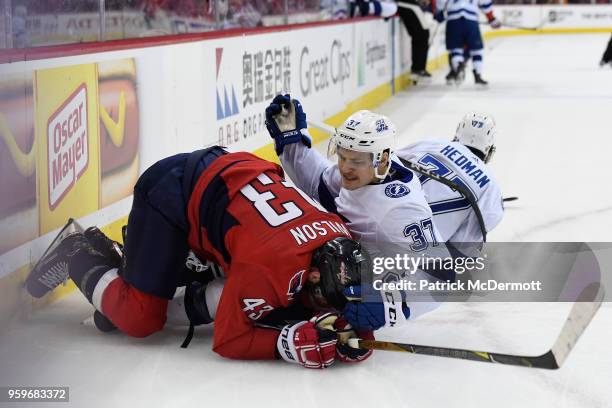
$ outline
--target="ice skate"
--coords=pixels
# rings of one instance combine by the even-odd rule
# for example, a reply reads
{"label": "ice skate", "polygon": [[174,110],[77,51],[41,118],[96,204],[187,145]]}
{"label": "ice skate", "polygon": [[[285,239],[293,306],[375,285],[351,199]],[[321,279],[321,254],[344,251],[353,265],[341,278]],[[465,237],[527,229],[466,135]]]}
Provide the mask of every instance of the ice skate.
{"label": "ice skate", "polygon": [[110,239],[101,231],[97,227],[93,226],[84,231],[84,235],[94,249],[102,254],[111,260],[115,266],[120,266],[123,254],[122,246],[117,242]]}
{"label": "ice skate", "polygon": [[476,85],[482,87],[486,87],[488,86],[488,82],[483,79],[480,74],[479,74],[474,70],[473,69],[474,80]]}
{"label": "ice skate", "polygon": [[423,83],[421,84],[426,84],[431,82],[431,78],[432,78],[431,74],[425,70],[418,70],[416,71],[412,71],[411,74],[411,79],[414,84]]}
{"label": "ice skate", "polygon": [[26,289],[33,297],[40,298],[61,284],[66,282],[68,278],[69,259],[71,255],[84,246],[88,246],[87,240],[84,236],[80,227],[71,219],[56,237],[32,270],[26,281]]}
{"label": "ice skate", "polygon": [[456,73],[455,71],[451,69],[445,78],[447,85],[452,85],[455,83],[456,77]]}
{"label": "ice skate", "polygon": [[466,63],[462,62],[458,65],[455,76],[455,85],[459,86],[460,85],[464,82],[465,78],[465,64]]}

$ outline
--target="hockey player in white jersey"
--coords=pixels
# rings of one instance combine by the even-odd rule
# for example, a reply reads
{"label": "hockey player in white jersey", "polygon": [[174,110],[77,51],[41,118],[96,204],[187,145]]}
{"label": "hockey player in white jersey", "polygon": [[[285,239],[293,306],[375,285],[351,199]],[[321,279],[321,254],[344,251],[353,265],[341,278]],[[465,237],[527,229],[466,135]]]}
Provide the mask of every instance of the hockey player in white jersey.
{"label": "hockey player in white jersey", "polygon": [[[403,159],[417,163],[439,175],[464,186],[472,192],[482,214],[487,233],[498,225],[503,216],[503,205],[501,189],[487,166],[495,151],[495,139],[496,133],[495,122],[490,115],[472,112],[465,115],[459,124],[454,138],[451,142],[435,140],[423,140],[400,149],[396,154]],[[420,178],[428,202],[434,216],[434,221],[443,236],[453,243],[477,243],[482,241],[482,233],[476,216],[468,201],[458,192],[425,176]]]}
{"label": "hockey player in white jersey", "polygon": [[447,81],[461,83],[465,77],[465,64],[464,49],[466,45],[473,63],[473,72],[476,85],[487,85],[487,81],[482,78],[483,52],[483,43],[478,20],[480,10],[485,14],[490,25],[494,29],[501,27],[500,21],[493,15],[492,0],[440,0],[436,5],[437,10],[433,17],[440,23],[447,19],[446,30],[446,46],[450,57],[451,71],[447,76]]}
{"label": "hockey player in white jersey", "polygon": [[[330,140],[330,153],[337,153],[338,163],[333,163],[311,147],[311,140],[307,129],[306,116],[300,103],[286,95],[278,95],[266,110],[266,126],[275,143],[275,148],[285,171],[300,189],[316,199],[328,210],[335,212],[344,218],[352,233],[374,256],[388,256],[389,247],[397,255],[398,249],[413,256],[447,256],[444,237],[440,235],[434,223],[431,210],[426,200],[417,174],[402,166],[394,155],[396,132],[395,126],[387,117],[365,110],[357,112],[349,117]],[[357,310],[343,312],[350,323],[360,328],[373,330],[389,323],[388,305],[363,303],[355,305],[349,302],[348,307],[354,306]],[[405,314],[398,314],[398,318],[407,317],[409,310],[404,306]],[[449,271],[435,271],[442,274]],[[363,310],[369,306],[373,309]]]}

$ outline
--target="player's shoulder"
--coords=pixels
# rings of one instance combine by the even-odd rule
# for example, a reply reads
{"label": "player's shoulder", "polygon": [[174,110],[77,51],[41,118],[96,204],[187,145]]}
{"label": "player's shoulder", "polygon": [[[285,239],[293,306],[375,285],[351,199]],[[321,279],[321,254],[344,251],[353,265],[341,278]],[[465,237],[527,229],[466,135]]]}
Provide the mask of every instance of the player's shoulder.
{"label": "player's shoulder", "polygon": [[292,301],[305,284],[308,276],[309,262],[310,257],[303,254],[296,256],[283,256],[282,251],[262,257],[254,261],[253,259],[235,262],[232,267],[239,274],[230,276],[241,296],[258,297],[265,298],[269,304],[285,305]]}

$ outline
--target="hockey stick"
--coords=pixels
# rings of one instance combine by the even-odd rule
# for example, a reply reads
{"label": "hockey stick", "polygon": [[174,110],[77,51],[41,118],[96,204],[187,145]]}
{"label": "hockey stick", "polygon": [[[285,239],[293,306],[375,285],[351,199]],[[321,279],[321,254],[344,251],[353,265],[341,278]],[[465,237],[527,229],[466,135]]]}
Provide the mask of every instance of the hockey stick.
{"label": "hockey stick", "polygon": [[477,204],[477,200],[469,189],[463,186],[453,182],[415,163],[413,163],[398,157],[402,164],[406,167],[418,173],[431,178],[445,185],[454,190],[458,191],[467,199],[477,218],[483,239],[483,242],[486,242],[486,238],[487,232],[482,214]]}
{"label": "hockey stick", "polygon": [[[405,167],[418,173],[429,177],[449,187],[454,190],[459,191],[468,201],[475,213],[480,227],[483,240],[483,242],[486,242],[486,237],[487,233],[483,217],[477,203],[477,201],[469,189],[463,186],[453,182],[421,166],[398,157],[398,158]],[[336,129],[333,127],[323,123],[315,122],[311,120],[307,120],[308,125],[330,134],[332,135],[336,133]]]}
{"label": "hockey stick", "polygon": [[536,356],[515,355],[471,350],[440,347],[371,340],[364,340],[353,338],[348,340],[348,344],[353,348],[403,352],[484,362],[535,368],[552,369],[560,368],[601,305],[604,295],[604,288],[598,283],[593,283],[583,290],[574,304],[553,346],[546,353]]}
{"label": "hockey stick", "polygon": [[505,197],[503,198],[503,202],[509,202],[518,200],[518,197],[514,196],[510,196],[512,197]]}
{"label": "hockey stick", "polygon": [[[507,27],[508,28],[512,28],[520,30],[535,31],[540,30],[543,26],[545,22],[544,21],[541,25],[534,27],[529,27],[517,25],[514,24],[501,22],[501,26]],[[479,21],[477,22],[481,25],[488,25],[491,24],[487,21]]]}

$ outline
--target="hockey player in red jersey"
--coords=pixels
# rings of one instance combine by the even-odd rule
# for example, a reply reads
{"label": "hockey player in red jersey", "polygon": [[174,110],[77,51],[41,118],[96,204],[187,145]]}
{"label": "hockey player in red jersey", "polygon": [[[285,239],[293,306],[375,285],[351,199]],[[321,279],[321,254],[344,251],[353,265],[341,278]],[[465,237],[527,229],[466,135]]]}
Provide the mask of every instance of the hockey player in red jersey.
{"label": "hockey player in red jersey", "polygon": [[[239,359],[270,359],[279,358],[311,368],[325,368],[338,359],[347,362],[361,361],[371,355],[370,351],[351,348],[338,340],[338,335],[371,338],[371,333],[355,333],[334,310],[341,310],[346,302],[343,292],[345,286],[358,284],[363,268],[369,268],[368,256],[358,243],[352,240],[345,223],[284,180],[281,167],[245,152],[229,153],[217,146],[191,153],[172,156],[158,162],[145,171],[136,184],[122,258],[113,249],[116,245],[96,228],[68,234],[40,260],[25,285],[32,296],[41,297],[69,276],[95,308],[98,327],[117,328],[131,336],[144,337],[161,330],[166,322],[167,307],[178,287],[186,286],[184,302],[186,314],[193,325],[215,322],[213,350],[225,357]],[[223,285],[208,285],[213,277],[184,268],[190,249],[199,257],[221,266],[227,278]]]}

